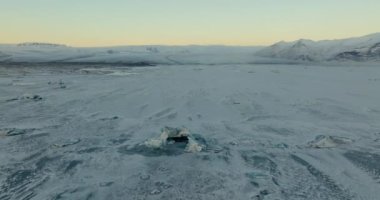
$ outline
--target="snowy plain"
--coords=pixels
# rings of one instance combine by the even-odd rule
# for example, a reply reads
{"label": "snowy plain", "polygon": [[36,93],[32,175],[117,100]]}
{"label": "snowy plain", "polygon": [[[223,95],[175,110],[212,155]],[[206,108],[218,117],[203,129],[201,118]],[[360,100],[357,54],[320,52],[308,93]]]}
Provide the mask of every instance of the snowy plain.
{"label": "snowy plain", "polygon": [[[209,200],[238,199],[274,200],[283,199],[295,200],[300,199],[375,200],[380,198],[380,66],[358,63],[354,65],[320,65],[316,64],[294,65],[227,64],[211,64],[183,65],[178,64],[132,67],[121,65],[102,65],[38,64],[31,66],[0,64],[0,199],[175,199],[205,199]],[[201,141],[204,147],[200,152],[189,153],[180,148],[168,149],[172,143],[157,149],[143,145],[150,139],[159,137],[164,127],[186,128]]]}

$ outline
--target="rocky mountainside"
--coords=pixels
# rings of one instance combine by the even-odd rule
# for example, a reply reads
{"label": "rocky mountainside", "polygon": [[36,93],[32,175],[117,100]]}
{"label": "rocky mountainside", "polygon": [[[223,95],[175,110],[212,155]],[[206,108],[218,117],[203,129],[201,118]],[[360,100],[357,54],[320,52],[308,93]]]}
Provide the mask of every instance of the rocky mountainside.
{"label": "rocky mountainside", "polygon": [[291,42],[280,42],[265,48],[257,52],[256,55],[263,57],[285,59],[292,60],[313,62],[316,61],[376,61],[380,60],[380,32],[362,37],[337,40],[311,41],[303,39]]}

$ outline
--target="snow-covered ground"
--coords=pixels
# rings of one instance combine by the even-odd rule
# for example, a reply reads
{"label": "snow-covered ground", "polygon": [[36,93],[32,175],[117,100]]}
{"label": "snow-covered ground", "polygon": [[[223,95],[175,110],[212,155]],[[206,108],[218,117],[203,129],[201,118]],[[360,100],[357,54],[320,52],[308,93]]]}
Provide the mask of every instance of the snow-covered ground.
{"label": "snow-covered ground", "polygon": [[[31,66],[9,65],[0,65],[0,199],[165,199],[246,200],[288,199],[293,200],[302,199],[373,200],[380,199],[380,68],[376,66],[250,65],[160,65],[152,67],[128,67],[104,65],[56,65],[48,64]],[[180,130],[192,135],[186,148],[178,138],[156,147],[146,144],[167,137],[164,130]],[[193,144],[199,144],[194,151],[185,151]]]}

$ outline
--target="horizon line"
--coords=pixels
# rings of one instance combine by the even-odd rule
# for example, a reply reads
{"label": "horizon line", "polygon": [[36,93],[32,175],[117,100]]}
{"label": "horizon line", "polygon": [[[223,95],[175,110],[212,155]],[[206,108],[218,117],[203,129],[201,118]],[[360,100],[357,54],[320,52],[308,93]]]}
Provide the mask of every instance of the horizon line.
{"label": "horizon line", "polygon": [[155,43],[148,44],[150,43],[144,44],[123,44],[111,45],[113,44],[107,45],[75,45],[67,43],[52,42],[42,41],[27,41],[16,43],[0,43],[0,45],[13,45],[30,44],[34,43],[47,44],[57,45],[75,48],[99,48],[122,47],[129,47],[150,46],[154,46],[175,47],[198,46],[203,47],[207,46],[211,47],[213,46],[236,47],[263,47],[270,46],[277,43],[282,42],[292,42],[300,40],[310,40],[314,42],[326,41],[341,40],[360,38],[378,34],[380,35],[380,32],[375,32],[369,34],[357,36],[345,37],[341,38],[325,39],[320,39],[316,40],[307,38],[301,38],[294,40],[279,40],[279,41],[268,44],[262,45],[264,44],[259,44],[255,45],[251,44],[246,45],[240,44],[217,44],[219,43],[213,44],[204,44],[200,43],[196,44],[188,43],[190,44],[165,44],[159,43],[153,44]]}

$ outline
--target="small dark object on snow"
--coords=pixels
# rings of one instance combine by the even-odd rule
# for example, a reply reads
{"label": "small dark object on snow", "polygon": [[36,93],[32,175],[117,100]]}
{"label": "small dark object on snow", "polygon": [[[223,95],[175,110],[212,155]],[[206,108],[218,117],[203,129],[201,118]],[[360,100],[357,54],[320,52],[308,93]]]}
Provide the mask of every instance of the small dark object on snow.
{"label": "small dark object on snow", "polygon": [[188,136],[182,136],[178,137],[168,137],[167,140],[169,142],[174,141],[176,143],[188,143],[189,141],[189,140]]}

